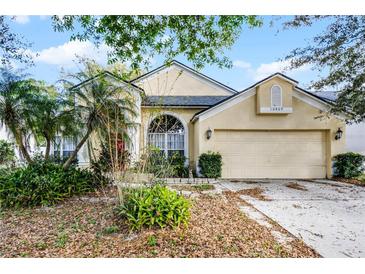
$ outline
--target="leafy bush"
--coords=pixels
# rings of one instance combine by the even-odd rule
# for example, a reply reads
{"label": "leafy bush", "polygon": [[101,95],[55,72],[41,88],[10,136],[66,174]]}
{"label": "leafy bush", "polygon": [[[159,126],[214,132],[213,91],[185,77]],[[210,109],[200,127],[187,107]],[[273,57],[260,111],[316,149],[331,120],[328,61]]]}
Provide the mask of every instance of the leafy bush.
{"label": "leafy bush", "polygon": [[186,157],[178,153],[175,153],[168,157],[165,156],[164,152],[157,148],[151,148],[147,153],[149,154],[145,156],[146,160],[146,164],[144,168],[144,172],[153,174],[159,178],[168,178],[170,177],[175,178],[177,177],[184,178],[188,177],[189,173],[188,167],[185,167]]}
{"label": "leafy bush", "polygon": [[107,180],[103,177],[97,176],[89,170],[80,170],[73,166],[66,170],[63,169],[62,166],[53,162],[36,159],[33,163],[23,167],[12,170],[0,175],[0,207],[28,207],[42,205],[52,205],[62,200],[75,194],[80,194],[92,191],[106,184]]}
{"label": "leafy bush", "polygon": [[15,154],[13,146],[13,144],[4,140],[0,140],[0,166],[4,166],[8,167],[14,165],[15,161]]}
{"label": "leafy bush", "polygon": [[145,226],[146,227],[158,226],[162,228],[168,226],[173,227],[177,227],[182,224],[187,225],[190,214],[189,209],[190,205],[189,201],[182,196],[164,186],[158,184],[149,188],[145,187],[136,189],[130,189],[125,191],[123,204],[117,207],[116,212],[121,218],[126,219],[129,225],[132,230],[139,229]]}
{"label": "leafy bush", "polygon": [[339,154],[334,157],[334,176],[338,177],[347,178],[352,178],[360,176],[364,171],[364,168],[365,156],[362,155],[357,153],[349,152],[347,153]]}
{"label": "leafy bush", "polygon": [[169,162],[171,166],[171,176],[169,177],[186,178],[189,176],[189,171],[188,167],[185,166],[186,158],[186,157],[178,153],[175,153],[170,157]]}
{"label": "leafy bush", "polygon": [[[117,160],[116,159],[115,155],[110,155],[110,150],[106,145],[102,145],[101,151],[99,156],[97,160],[93,161],[92,160],[91,166],[92,164],[93,169],[99,170],[102,172],[108,172],[113,170],[112,162]],[[125,151],[118,152],[118,163],[115,163],[115,166],[119,168],[120,170],[124,170],[127,166],[128,167],[131,161],[131,156],[129,152],[125,150]],[[112,152],[116,149],[112,148]]]}
{"label": "leafy bush", "polygon": [[203,177],[210,178],[217,178],[221,177],[222,167],[222,156],[217,152],[210,152],[209,150],[209,152],[201,154],[199,158],[198,165],[200,169],[200,173],[201,173]]}

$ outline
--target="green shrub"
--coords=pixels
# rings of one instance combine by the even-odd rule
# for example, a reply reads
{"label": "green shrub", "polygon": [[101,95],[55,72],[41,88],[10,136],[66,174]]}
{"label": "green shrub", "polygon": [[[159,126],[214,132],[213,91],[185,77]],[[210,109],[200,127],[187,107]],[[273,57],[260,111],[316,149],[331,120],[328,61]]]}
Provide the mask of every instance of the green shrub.
{"label": "green shrub", "polygon": [[48,161],[37,159],[26,167],[22,167],[0,174],[0,207],[29,207],[41,205],[52,205],[66,198],[76,194],[80,194],[93,191],[98,188],[106,184],[107,180],[103,177],[97,176],[90,171],[77,169],[74,165],[65,171],[61,165]]}
{"label": "green shrub", "polygon": [[221,177],[222,167],[222,156],[217,152],[210,152],[209,150],[209,152],[201,154],[199,158],[198,165],[202,176],[208,178],[217,178]]}
{"label": "green shrub", "polygon": [[177,227],[182,224],[187,225],[190,214],[189,209],[190,205],[189,201],[182,196],[164,186],[157,184],[150,188],[146,187],[126,190],[124,196],[124,203],[117,207],[116,210],[118,216],[126,220],[132,230],[137,230],[143,227],[148,227],[157,226],[162,228],[168,226],[173,227]]}
{"label": "green shrub", "polygon": [[145,170],[146,173],[150,173],[154,174],[157,178],[186,178],[189,174],[188,167],[185,166],[186,159],[187,158],[179,153],[175,153],[168,157],[165,156],[164,152],[157,148],[152,148],[148,153]]}
{"label": "green shrub", "polygon": [[347,153],[339,154],[334,157],[334,176],[338,177],[347,178],[352,178],[360,176],[363,173],[364,169],[365,156],[362,155],[357,153],[349,152]]}
{"label": "green shrub", "polygon": [[[110,148],[104,144],[102,144],[100,155],[99,155],[97,160],[91,162],[92,168],[95,170],[99,170],[102,172],[108,172],[113,171],[113,167],[112,162],[117,160],[116,159],[115,155],[110,155]],[[118,163],[115,163],[115,167],[117,167],[121,170],[123,170],[128,167],[131,161],[131,156],[129,152],[127,151],[121,151],[123,152],[118,152]],[[115,154],[115,150],[113,147],[111,150]]]}
{"label": "green shrub", "polygon": [[14,165],[15,161],[15,154],[13,144],[4,140],[0,140],[0,166],[3,166],[8,167]]}
{"label": "green shrub", "polygon": [[186,158],[186,157],[178,153],[175,153],[170,157],[169,162],[171,166],[171,176],[169,177],[186,178],[189,176],[189,171],[188,167],[185,166]]}

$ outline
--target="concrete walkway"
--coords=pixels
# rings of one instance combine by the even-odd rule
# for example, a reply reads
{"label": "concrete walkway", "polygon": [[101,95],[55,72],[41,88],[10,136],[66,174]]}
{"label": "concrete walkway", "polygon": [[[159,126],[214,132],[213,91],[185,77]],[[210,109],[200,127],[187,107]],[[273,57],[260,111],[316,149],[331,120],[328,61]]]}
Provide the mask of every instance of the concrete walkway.
{"label": "concrete walkway", "polygon": [[[238,182],[220,181],[219,187],[228,189],[234,191],[258,187],[263,190],[263,195],[272,201],[264,201],[244,195],[240,197],[249,203],[258,210],[276,222],[296,237],[301,238],[309,246],[313,248],[324,257],[365,257],[365,187],[356,186],[327,180],[315,180],[311,181],[301,180],[254,180],[256,181]],[[291,182],[296,182],[307,190],[301,190],[290,188],[285,185]]]}

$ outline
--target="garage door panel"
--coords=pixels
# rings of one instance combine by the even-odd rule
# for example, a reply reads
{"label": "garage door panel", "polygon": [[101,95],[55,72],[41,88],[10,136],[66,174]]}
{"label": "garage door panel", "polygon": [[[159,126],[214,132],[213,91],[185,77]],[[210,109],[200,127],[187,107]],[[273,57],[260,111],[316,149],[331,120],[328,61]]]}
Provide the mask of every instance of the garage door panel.
{"label": "garage door panel", "polygon": [[326,175],[326,153],[325,132],[321,131],[215,131],[215,150],[221,152],[223,159],[223,177],[230,178],[324,178]]}

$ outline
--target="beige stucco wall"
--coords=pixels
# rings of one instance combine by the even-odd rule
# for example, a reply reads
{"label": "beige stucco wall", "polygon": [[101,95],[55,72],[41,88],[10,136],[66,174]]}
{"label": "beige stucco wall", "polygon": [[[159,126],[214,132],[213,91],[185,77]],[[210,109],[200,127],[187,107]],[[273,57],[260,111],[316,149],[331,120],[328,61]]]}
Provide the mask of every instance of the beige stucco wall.
{"label": "beige stucco wall", "polygon": [[[195,153],[195,162],[197,159],[197,155],[210,150],[213,150],[215,137],[214,130],[304,130],[322,130],[326,131],[327,141],[327,175],[331,176],[332,172],[331,167],[331,157],[345,150],[345,132],[341,140],[334,140],[335,133],[339,127],[345,131],[345,123],[343,121],[333,117],[330,118],[314,119],[321,114],[319,110],[294,97],[292,98],[293,113],[282,115],[269,114],[261,115],[256,114],[256,96],[254,95],[245,100],[215,115],[204,120],[200,120],[195,130],[200,132],[198,137],[199,147],[199,151]],[[211,139],[207,140],[204,134],[209,128],[213,129],[213,134]]]}
{"label": "beige stucco wall", "polygon": [[219,86],[202,79],[198,76],[186,70],[182,70],[180,67],[173,65],[163,70],[153,74],[145,79],[134,83],[144,89],[147,96],[199,96],[209,95],[216,96],[232,95],[232,93]]}
{"label": "beige stucco wall", "polygon": [[[270,108],[271,106],[271,90],[272,86],[277,85],[279,85],[282,89],[282,107],[285,108],[291,108],[292,106],[292,102],[293,84],[278,77],[276,77],[262,84],[257,87],[256,86],[257,102],[257,113],[261,113],[260,109],[263,108]],[[278,113],[279,115],[283,115],[282,113]]]}

